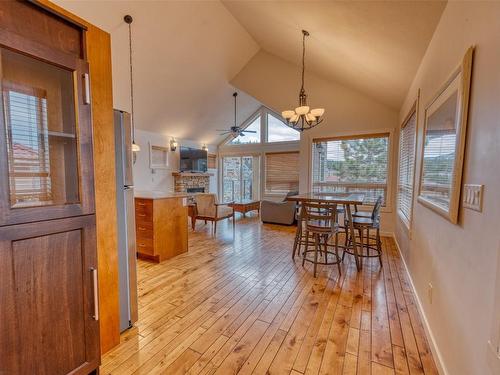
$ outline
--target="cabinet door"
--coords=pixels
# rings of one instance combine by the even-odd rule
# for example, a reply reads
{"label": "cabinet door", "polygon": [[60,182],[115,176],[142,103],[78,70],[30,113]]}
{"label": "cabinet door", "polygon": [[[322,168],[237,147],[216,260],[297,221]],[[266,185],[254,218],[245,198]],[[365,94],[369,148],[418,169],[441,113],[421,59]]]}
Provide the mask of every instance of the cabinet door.
{"label": "cabinet door", "polygon": [[73,63],[63,67],[40,60],[32,56],[0,47],[0,76],[1,80],[0,121],[0,225],[6,225],[89,214],[94,213],[92,146],[88,80],[88,63],[75,57],[67,60]]}
{"label": "cabinet door", "polygon": [[86,374],[98,366],[99,356],[99,337],[97,296],[96,271],[97,265],[95,251],[95,222],[94,215],[58,220],[34,224],[25,224],[0,228],[0,374],[66,374],[72,372]]}

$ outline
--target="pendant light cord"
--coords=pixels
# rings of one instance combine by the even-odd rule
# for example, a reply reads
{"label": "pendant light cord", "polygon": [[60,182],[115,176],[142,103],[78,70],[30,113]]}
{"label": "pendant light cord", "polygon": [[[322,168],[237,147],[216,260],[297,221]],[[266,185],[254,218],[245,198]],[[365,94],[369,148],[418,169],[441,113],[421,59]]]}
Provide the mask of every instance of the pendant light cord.
{"label": "pendant light cord", "polygon": [[133,75],[132,52],[132,37],[131,30],[132,16],[127,16],[130,17],[129,19],[125,18],[125,22],[129,23],[128,24],[129,38],[129,56],[130,84],[131,106],[132,129],[133,132],[132,137],[133,143],[135,143],[135,127],[134,106],[133,83]]}
{"label": "pendant light cord", "polygon": [[305,39],[308,34],[304,29],[303,32],[303,44],[302,63],[302,83],[301,90],[304,90],[304,84],[305,66]]}
{"label": "pendant light cord", "polygon": [[237,121],[236,116],[237,110],[236,105],[237,107],[236,97],[237,99],[237,95],[236,91],[233,95],[234,99],[234,124],[235,128],[237,125]]}

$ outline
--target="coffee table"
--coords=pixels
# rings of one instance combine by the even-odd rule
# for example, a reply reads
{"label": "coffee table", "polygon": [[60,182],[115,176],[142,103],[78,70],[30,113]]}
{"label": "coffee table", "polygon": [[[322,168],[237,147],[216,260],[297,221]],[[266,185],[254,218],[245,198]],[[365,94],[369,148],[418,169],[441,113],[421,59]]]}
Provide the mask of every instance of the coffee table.
{"label": "coffee table", "polygon": [[257,210],[257,213],[260,214],[260,201],[258,200],[244,199],[243,200],[235,201],[235,202],[228,205],[234,209],[234,211],[242,213],[243,217],[245,217],[247,212],[255,210]]}

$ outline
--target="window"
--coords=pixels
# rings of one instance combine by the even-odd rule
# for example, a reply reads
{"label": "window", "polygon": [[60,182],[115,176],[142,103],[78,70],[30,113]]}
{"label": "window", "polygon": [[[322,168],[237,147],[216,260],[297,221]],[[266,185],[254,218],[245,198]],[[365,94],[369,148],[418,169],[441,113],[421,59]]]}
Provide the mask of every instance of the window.
{"label": "window", "polygon": [[223,168],[222,172],[223,180],[222,179],[223,199],[224,202],[235,201],[240,201],[246,199],[253,199],[254,195],[254,178],[257,174],[254,170],[258,167],[258,157],[250,156],[228,156],[223,158]]}
{"label": "window", "polygon": [[300,140],[300,133],[296,130],[292,129],[279,119],[272,115],[273,114],[267,113],[267,141],[270,142],[296,141]]}
{"label": "window", "polygon": [[261,117],[259,116],[253,120],[251,124],[244,129],[244,130],[248,131],[241,134],[230,142],[231,145],[240,144],[260,143],[261,137]]}
{"label": "window", "polygon": [[399,156],[399,167],[398,190],[398,212],[409,227],[411,220],[413,195],[414,175],[415,147],[416,129],[416,111],[413,112],[405,123],[404,123],[400,133]]}
{"label": "window", "polygon": [[13,206],[26,202],[51,202],[51,181],[49,171],[49,149],[47,133],[47,115],[46,94],[44,90],[38,89],[31,89],[12,84],[4,83],[4,104],[8,126],[8,153],[11,190],[11,202]]}
{"label": "window", "polygon": [[388,154],[389,134],[380,134],[367,136],[334,138],[326,140],[313,140],[313,190],[317,192],[333,192],[340,193],[361,192],[365,193],[365,201],[369,204],[373,204],[380,195],[383,199],[383,205],[386,205],[387,197]]}
{"label": "window", "polygon": [[265,193],[284,193],[291,191],[298,190],[299,186],[299,152],[292,152],[265,153]]}

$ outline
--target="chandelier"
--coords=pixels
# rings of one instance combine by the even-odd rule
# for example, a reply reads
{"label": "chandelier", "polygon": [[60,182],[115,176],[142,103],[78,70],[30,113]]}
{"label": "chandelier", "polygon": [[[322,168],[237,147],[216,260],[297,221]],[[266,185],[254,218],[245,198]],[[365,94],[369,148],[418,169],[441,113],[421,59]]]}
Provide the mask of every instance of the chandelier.
{"label": "chandelier", "polygon": [[323,121],[322,117],[325,110],[322,108],[311,109],[307,104],[307,96],[305,92],[304,85],[305,61],[305,40],[308,35],[309,37],[309,32],[302,29],[303,39],[302,68],[302,83],[299,95],[299,106],[294,109],[296,110],[286,110],[282,112],[282,116],[286,121],[287,125],[296,130],[301,131],[310,129],[318,125]]}

